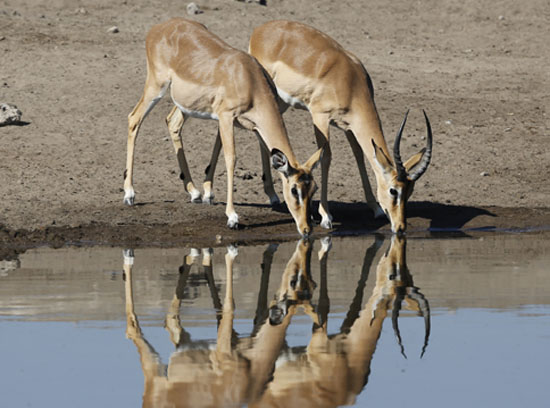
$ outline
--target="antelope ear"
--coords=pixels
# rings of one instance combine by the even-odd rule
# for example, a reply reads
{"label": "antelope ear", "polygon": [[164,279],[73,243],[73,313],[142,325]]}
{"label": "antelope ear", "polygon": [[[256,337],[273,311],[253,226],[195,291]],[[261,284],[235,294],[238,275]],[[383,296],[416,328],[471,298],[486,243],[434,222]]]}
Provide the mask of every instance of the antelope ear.
{"label": "antelope ear", "polygon": [[426,148],[422,148],[418,153],[414,155],[405,162],[404,165],[406,172],[408,173],[417,165],[418,165],[422,158],[426,150]]}
{"label": "antelope ear", "polygon": [[322,147],[315,152],[307,161],[304,165],[303,167],[310,172],[314,170],[318,165],[319,164],[328,145],[328,143],[325,143]]}
{"label": "antelope ear", "polygon": [[394,168],[393,164],[380,147],[377,146],[375,142],[371,139],[372,144],[374,149],[374,158],[376,163],[380,168],[383,172],[385,174],[389,174]]}
{"label": "antelope ear", "polygon": [[284,153],[278,149],[274,148],[271,152],[271,163],[273,168],[278,171],[282,173],[287,178],[294,170],[289,163],[288,159]]}

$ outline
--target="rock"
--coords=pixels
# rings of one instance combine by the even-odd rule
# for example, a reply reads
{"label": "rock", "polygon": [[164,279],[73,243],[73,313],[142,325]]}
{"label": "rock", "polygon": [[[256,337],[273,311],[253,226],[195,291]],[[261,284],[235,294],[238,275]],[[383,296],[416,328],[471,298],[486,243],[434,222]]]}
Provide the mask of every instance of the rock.
{"label": "rock", "polygon": [[480,175],[480,176],[484,177],[489,176],[489,173],[484,171],[485,172],[481,172]]}
{"label": "rock", "polygon": [[114,26],[110,27],[107,31],[107,32],[112,34],[115,33],[119,33],[119,28],[117,26]]}
{"label": "rock", "polygon": [[6,103],[0,103],[0,126],[17,123],[21,121],[22,112],[14,105]]}
{"label": "rock", "polygon": [[202,14],[204,12],[193,2],[192,2],[187,5],[187,14],[190,15]]}

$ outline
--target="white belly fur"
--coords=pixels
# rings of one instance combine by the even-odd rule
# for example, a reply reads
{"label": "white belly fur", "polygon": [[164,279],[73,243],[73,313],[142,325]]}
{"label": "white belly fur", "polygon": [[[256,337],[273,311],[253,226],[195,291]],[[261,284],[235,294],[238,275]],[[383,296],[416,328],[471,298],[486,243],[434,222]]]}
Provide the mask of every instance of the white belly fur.
{"label": "white belly fur", "polygon": [[217,120],[219,119],[217,114],[213,112],[212,102],[215,98],[217,89],[203,86],[184,80],[176,76],[172,77],[171,92],[171,96],[174,103],[181,111],[185,116],[203,119],[212,119]]}
{"label": "white belly fur", "polygon": [[218,116],[214,113],[197,111],[193,110],[190,110],[184,107],[179,104],[174,100],[173,99],[174,104],[180,109],[185,116],[188,116],[201,119],[206,119],[219,120]]}
{"label": "white belly fur", "polygon": [[280,88],[277,88],[277,92],[280,98],[286,103],[294,108],[307,109],[307,106],[300,100],[299,99],[292,96]]}

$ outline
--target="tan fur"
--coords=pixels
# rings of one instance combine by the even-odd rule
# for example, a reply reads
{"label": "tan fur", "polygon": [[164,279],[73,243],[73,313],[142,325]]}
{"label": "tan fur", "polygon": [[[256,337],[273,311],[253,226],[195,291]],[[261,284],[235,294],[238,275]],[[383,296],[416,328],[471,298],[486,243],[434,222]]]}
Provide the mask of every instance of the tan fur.
{"label": "tan fur", "polygon": [[[167,122],[179,163],[185,188],[191,193],[192,200],[199,201],[198,191],[193,184],[183,150],[181,129],[188,115],[219,120],[219,136],[223,147],[228,179],[226,212],[229,226],[234,229],[238,224],[238,217],[233,206],[233,173],[236,160],[233,131],[234,122],[256,132],[268,150],[277,149],[285,155],[291,168],[299,172],[311,173],[311,165],[302,166],[298,163],[292,149],[271,87],[261,66],[247,54],[231,47],[206,29],[201,23],[175,18],[151,28],[146,39],[147,77],[142,97],[129,116],[128,148],[125,181],[125,203],[133,205],[135,195],[132,183],[135,139],[143,119],[165,93],[169,92],[176,106],[167,117]],[[307,236],[311,231],[310,220],[305,218],[306,211],[301,207],[309,207],[310,195],[299,206],[291,211],[300,233]],[[207,176],[204,201],[212,201],[212,187],[213,169]],[[285,198],[291,198],[291,184],[299,182],[284,176],[283,185]],[[218,142],[215,149],[221,149]]]}
{"label": "tan fur", "polygon": [[[387,158],[391,157],[382,130],[368,73],[358,58],[344,49],[334,40],[325,34],[307,25],[289,21],[272,21],[255,28],[250,40],[249,51],[271,75],[281,97],[294,106],[298,107],[302,104],[308,109],[312,116],[317,142],[319,146],[329,141],[329,125],[333,124],[345,131],[358,165],[367,201],[376,215],[380,215],[380,209],[371,191],[362,155],[367,157],[374,171],[377,183],[377,197],[380,205],[390,220],[394,232],[402,232],[406,229],[405,204],[413,189],[414,181],[397,179],[397,172],[391,158],[386,166],[380,166],[375,155],[373,141]],[[323,227],[330,228],[332,218],[328,210],[328,175],[332,153],[328,146],[322,160],[322,181],[320,213]],[[399,192],[398,201],[389,192],[391,188]]]}

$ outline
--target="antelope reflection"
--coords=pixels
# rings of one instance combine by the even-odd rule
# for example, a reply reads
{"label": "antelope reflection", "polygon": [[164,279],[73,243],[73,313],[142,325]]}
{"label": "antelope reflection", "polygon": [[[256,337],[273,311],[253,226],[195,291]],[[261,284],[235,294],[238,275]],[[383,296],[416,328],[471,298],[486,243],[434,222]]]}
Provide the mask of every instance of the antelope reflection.
{"label": "antelope reflection", "polygon": [[[125,256],[127,337],[133,340],[138,350],[145,379],[143,407],[230,407],[247,405],[251,407],[292,406],[332,407],[351,404],[367,383],[372,359],[384,320],[391,308],[393,326],[399,345],[404,353],[397,321],[401,307],[416,311],[425,318],[426,329],[423,355],[429,336],[430,326],[428,302],[414,285],[405,260],[406,241],[403,237],[393,236],[389,247],[378,262],[374,290],[362,309],[363,294],[374,258],[383,241],[379,238],[367,249],[355,294],[339,332],[333,336],[327,333],[329,302],[327,282],[327,261],[331,246],[329,240],[322,241],[318,254],[321,272],[318,305],[312,304],[312,298],[316,285],[311,276],[312,241],[300,240],[284,271],[274,299],[269,303],[267,294],[271,263],[276,247],[271,245],[264,251],[257,309],[252,335],[239,339],[233,329],[234,309],[232,275],[237,249],[229,246],[225,257],[227,281],[223,303],[219,300],[212,276],[212,262],[211,251],[203,251],[202,264],[210,287],[215,308],[220,310],[216,346],[211,348],[204,342],[193,342],[182,327],[179,318],[179,308],[191,265],[197,262],[198,257],[187,256],[180,271],[180,280],[166,320],[166,325],[176,349],[167,366],[163,365],[156,351],[144,338],[134,311],[132,288],[132,256]],[[286,333],[293,316],[301,308],[313,321],[312,335],[307,347],[289,348],[285,343]]]}

